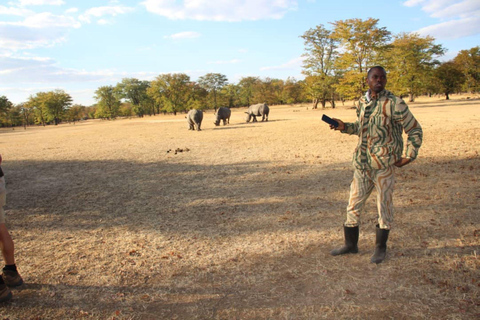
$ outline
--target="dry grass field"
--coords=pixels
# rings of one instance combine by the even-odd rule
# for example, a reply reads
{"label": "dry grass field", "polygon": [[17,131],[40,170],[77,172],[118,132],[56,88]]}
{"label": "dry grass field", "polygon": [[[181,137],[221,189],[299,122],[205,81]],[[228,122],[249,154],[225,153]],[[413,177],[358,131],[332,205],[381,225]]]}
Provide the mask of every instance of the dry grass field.
{"label": "dry grass field", "polygon": [[347,106],[316,110],[303,106],[272,106],[269,122],[245,123],[243,110],[233,110],[230,125],[214,127],[213,112],[206,113],[200,133],[189,131],[183,114],[108,121],[95,120],[57,126],[0,130],[0,146],[7,183],[7,224],[15,241],[17,264],[26,284],[13,290],[14,300],[0,305],[0,319],[480,319],[480,97],[452,96],[449,102],[440,97],[419,99],[409,105],[424,129],[424,143],[417,162],[396,171],[395,222],[388,241],[387,259],[380,265],[371,264],[376,218],[375,192],[369,199],[360,230],[359,254],[332,258],[329,251],[343,242],[342,228],[352,175],[351,156],[358,138],[331,131],[320,119],[323,113],[348,121],[355,120],[355,111]]}

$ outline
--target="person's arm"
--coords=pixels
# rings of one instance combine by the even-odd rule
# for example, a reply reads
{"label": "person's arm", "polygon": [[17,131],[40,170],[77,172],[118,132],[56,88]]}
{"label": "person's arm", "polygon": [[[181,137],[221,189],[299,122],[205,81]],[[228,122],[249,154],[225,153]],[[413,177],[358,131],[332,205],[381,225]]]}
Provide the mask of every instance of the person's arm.
{"label": "person's arm", "polygon": [[401,167],[415,160],[417,157],[420,146],[421,148],[423,137],[423,132],[421,126],[410,111],[406,103],[401,99],[397,105],[396,103],[394,116],[398,122],[399,121],[407,135],[407,145],[406,149],[405,156],[395,163],[396,167]]}
{"label": "person's arm", "polygon": [[330,128],[336,130],[341,131],[339,132],[344,133],[352,135],[358,135],[359,133],[359,116],[361,107],[360,103],[359,106],[356,111],[357,116],[357,120],[355,122],[351,123],[346,123],[339,119],[335,118],[332,118],[335,120],[340,124],[336,127],[330,125]]}

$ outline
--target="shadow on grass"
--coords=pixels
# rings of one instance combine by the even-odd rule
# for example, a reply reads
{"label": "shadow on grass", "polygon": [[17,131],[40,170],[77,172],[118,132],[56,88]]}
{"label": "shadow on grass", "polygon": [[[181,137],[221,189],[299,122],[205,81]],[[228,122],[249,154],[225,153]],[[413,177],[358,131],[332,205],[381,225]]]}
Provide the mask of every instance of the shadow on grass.
{"label": "shadow on grass", "polygon": [[[13,211],[16,216],[14,225],[28,228],[28,223],[21,220],[33,215],[46,217],[37,222],[39,228],[57,228],[63,230],[95,229],[104,224],[111,226],[130,224],[133,218],[135,228],[158,228],[171,233],[189,231],[209,234],[231,232],[227,224],[236,223],[238,233],[248,233],[260,230],[271,231],[278,228],[299,229],[328,229],[343,222],[352,172],[350,164],[316,165],[316,171],[304,174],[305,164],[296,164],[276,168],[265,162],[246,162],[229,165],[213,165],[207,166],[166,161],[143,164],[119,161],[67,162],[37,162],[21,161],[11,162],[4,166],[8,188],[7,215]],[[478,158],[467,159],[441,160],[427,159],[398,170],[396,174],[397,182],[394,198],[396,211],[402,216],[412,211],[438,213],[435,217],[423,215],[416,216],[414,221],[400,220],[400,225],[415,226],[415,221],[445,224],[457,220],[478,224],[471,210],[480,208],[478,201],[468,204],[479,196],[474,179],[466,179],[466,173],[480,171]],[[369,218],[376,220],[376,208],[369,206]],[[296,222],[283,225],[276,222],[280,219]],[[454,215],[441,212],[454,208]],[[372,194],[370,202],[374,201],[376,194]],[[343,193],[344,197],[338,198],[338,193]],[[452,186],[459,189],[452,193]],[[459,186],[458,180],[465,181]]]}

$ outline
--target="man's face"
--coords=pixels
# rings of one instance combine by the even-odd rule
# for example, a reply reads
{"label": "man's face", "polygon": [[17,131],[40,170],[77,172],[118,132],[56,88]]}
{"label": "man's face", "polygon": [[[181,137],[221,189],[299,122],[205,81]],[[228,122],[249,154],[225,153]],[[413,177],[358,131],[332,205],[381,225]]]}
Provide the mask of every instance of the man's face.
{"label": "man's face", "polygon": [[372,70],[371,70],[370,74],[367,78],[367,83],[369,87],[373,92],[378,93],[384,90],[387,81],[385,72],[382,69],[376,68]]}

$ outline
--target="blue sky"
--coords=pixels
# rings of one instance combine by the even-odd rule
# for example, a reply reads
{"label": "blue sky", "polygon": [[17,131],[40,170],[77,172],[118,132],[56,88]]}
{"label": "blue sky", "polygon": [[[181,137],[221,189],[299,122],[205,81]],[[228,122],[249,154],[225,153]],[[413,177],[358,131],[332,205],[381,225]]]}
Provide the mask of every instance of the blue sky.
{"label": "blue sky", "polygon": [[449,51],[443,60],[450,60],[460,51],[480,45],[480,4],[479,0],[337,1],[306,0],[116,0],[0,0],[0,93],[14,103],[22,103],[37,92],[62,89],[71,95],[74,103],[89,105],[95,103],[94,92],[100,86],[117,84],[124,78],[137,78],[141,80],[152,80],[161,73],[187,73],[193,81],[210,72],[225,74],[230,83],[237,83],[240,78],[247,76],[303,79],[301,72],[304,44],[300,36],[309,29],[321,24],[331,29],[331,22],[353,18],[377,18],[379,27],[385,27],[394,34],[402,32],[417,32],[423,35],[431,35]]}

